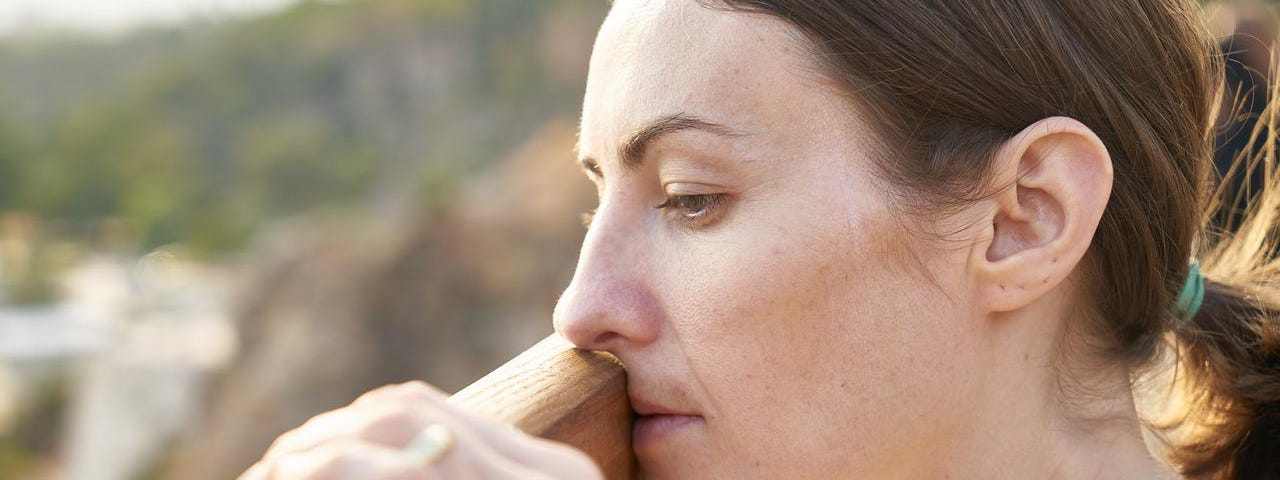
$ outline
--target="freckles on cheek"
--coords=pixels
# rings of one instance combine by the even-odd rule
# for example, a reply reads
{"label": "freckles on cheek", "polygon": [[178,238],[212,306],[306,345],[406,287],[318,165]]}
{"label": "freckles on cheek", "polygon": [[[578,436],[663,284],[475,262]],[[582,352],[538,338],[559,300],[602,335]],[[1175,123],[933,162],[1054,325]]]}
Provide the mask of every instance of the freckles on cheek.
{"label": "freckles on cheek", "polygon": [[813,369],[812,355],[824,348],[847,350],[851,342],[859,343],[864,314],[859,307],[875,301],[864,297],[878,294],[875,287],[867,288],[866,281],[876,281],[893,237],[882,220],[859,216],[839,218],[826,211],[795,217],[796,209],[787,209],[788,218],[775,221],[769,228],[735,232],[735,237],[758,240],[726,242],[684,258],[698,261],[681,263],[678,267],[691,282],[671,292],[672,321],[685,323],[682,342],[696,341],[705,349],[753,364],[760,369]]}
{"label": "freckles on cheek", "polygon": [[697,348],[704,357],[699,360],[710,368],[719,368],[725,365],[710,365],[718,358],[756,361],[755,356],[765,351],[784,334],[788,320],[784,301],[796,279],[786,269],[788,247],[780,245],[759,247],[739,244],[721,249],[720,255],[703,257],[717,259],[697,266],[698,274],[684,275],[688,282],[668,293],[672,321],[676,322],[686,349]]}
{"label": "freckles on cheek", "polygon": [[737,350],[734,356],[760,363],[759,367],[813,368],[810,352],[825,348],[847,335],[834,331],[849,328],[845,313],[839,306],[848,297],[853,275],[836,263],[842,260],[798,245],[772,245],[762,250],[753,262],[743,264],[725,272],[717,289],[721,294],[715,308],[703,311],[721,326],[716,333],[723,348]]}
{"label": "freckles on cheek", "polygon": [[904,326],[898,321],[913,300],[914,281],[903,273],[902,256],[903,240],[894,223],[873,218],[853,218],[828,227],[821,237],[804,237],[804,241],[770,245],[758,270],[754,268],[741,272],[747,278],[767,277],[760,280],[773,288],[755,292],[758,297],[745,297],[735,314],[755,320],[751,326],[756,335],[765,336],[774,344],[770,350],[780,352],[771,359],[799,373],[821,368],[811,359],[814,353],[846,356],[845,360],[884,363],[892,360],[875,358],[883,347],[880,341],[898,338]]}

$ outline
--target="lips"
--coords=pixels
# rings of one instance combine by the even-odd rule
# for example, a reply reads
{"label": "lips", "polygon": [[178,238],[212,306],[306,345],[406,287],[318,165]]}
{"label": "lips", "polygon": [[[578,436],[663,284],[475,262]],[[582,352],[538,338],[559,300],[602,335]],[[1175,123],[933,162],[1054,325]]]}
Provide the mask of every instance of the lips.
{"label": "lips", "polygon": [[633,448],[638,452],[682,430],[687,427],[704,421],[703,417],[695,413],[654,402],[643,396],[632,394],[630,396],[632,407],[636,414],[632,435]]}
{"label": "lips", "polygon": [[631,406],[636,414],[641,416],[664,415],[695,415],[694,413],[685,411],[670,407],[651,401],[646,397],[634,394],[629,395]]}

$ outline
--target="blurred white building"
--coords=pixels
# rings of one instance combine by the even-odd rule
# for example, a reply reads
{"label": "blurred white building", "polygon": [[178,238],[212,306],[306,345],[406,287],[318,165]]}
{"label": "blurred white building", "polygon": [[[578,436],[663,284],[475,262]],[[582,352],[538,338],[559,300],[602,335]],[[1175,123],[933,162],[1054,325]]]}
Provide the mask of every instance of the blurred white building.
{"label": "blurred white building", "polygon": [[[151,469],[175,434],[197,414],[207,376],[234,356],[236,336],[227,312],[227,276],[218,270],[186,261],[172,251],[158,251],[139,260],[110,256],[94,256],[67,274],[63,301],[55,305],[35,308],[0,308],[0,365],[7,365],[7,375],[0,375],[0,396],[12,403],[21,402],[32,383],[51,380],[41,373],[53,369],[65,372],[70,385],[61,476],[71,480],[131,480]],[[0,400],[0,420],[5,402]]]}

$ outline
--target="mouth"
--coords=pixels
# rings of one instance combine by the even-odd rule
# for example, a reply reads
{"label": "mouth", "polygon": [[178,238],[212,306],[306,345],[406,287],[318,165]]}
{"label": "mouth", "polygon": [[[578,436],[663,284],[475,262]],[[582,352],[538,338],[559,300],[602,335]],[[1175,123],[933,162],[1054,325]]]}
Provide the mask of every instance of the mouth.
{"label": "mouth", "polygon": [[632,395],[631,400],[632,407],[635,413],[632,435],[633,449],[640,450],[659,442],[691,426],[704,421],[702,416],[692,412],[684,411],[649,401],[645,398]]}

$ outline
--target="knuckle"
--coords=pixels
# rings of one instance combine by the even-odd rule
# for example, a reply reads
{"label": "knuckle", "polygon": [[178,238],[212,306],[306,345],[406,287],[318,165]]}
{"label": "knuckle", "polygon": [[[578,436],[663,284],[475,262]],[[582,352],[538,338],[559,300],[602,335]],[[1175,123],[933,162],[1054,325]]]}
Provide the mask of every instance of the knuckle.
{"label": "knuckle", "polygon": [[295,461],[299,463],[297,473],[303,478],[310,480],[330,479],[339,478],[343,472],[348,458],[348,453],[340,449],[322,448],[296,456]]}
{"label": "knuckle", "polygon": [[368,420],[370,424],[383,424],[388,423],[392,424],[411,423],[417,420],[417,415],[410,406],[402,404],[394,404],[386,407],[377,409],[370,413]]}
{"label": "knuckle", "polygon": [[286,454],[267,461],[261,462],[254,467],[260,474],[262,479],[317,480],[336,478],[342,466],[340,458],[329,452],[317,451],[306,451]]}
{"label": "knuckle", "polygon": [[287,433],[296,434],[305,431],[318,428],[322,425],[325,424],[341,412],[341,410],[333,410],[312,416],[301,425]]}
{"label": "knuckle", "polygon": [[409,441],[407,437],[419,422],[418,417],[412,409],[404,405],[392,405],[387,407],[375,409],[368,413],[363,422],[356,428],[355,435],[359,438],[371,440],[382,440],[390,442],[398,441],[403,437],[405,442]]}
{"label": "knuckle", "polygon": [[443,397],[447,395],[444,392],[430,384],[420,380],[413,380],[399,384],[401,391],[414,394],[425,394],[434,397]]}
{"label": "knuckle", "polygon": [[317,471],[323,474],[336,474],[342,471],[344,465],[348,457],[348,453],[335,449],[325,449],[316,453],[320,457],[317,461]]}
{"label": "knuckle", "polygon": [[369,391],[363,394],[354,401],[353,405],[363,404],[394,396],[397,393],[398,385],[385,385]]}
{"label": "knuckle", "polygon": [[269,480],[270,476],[270,465],[265,461],[260,461],[255,463],[237,478],[237,480]]}
{"label": "knuckle", "polygon": [[382,386],[362,395],[353,402],[353,406],[397,400],[442,400],[447,398],[447,394],[435,387],[420,380],[415,380],[407,382]]}
{"label": "knuckle", "polygon": [[405,389],[412,390],[433,390],[434,388],[427,383],[421,380],[411,380],[399,384],[400,387]]}
{"label": "knuckle", "polygon": [[297,444],[302,443],[306,439],[313,436],[317,432],[325,430],[326,424],[332,421],[342,410],[335,410],[317,415],[310,418],[301,425],[282,434],[273,441],[267,451],[267,457],[273,456],[282,450],[288,449]]}
{"label": "knuckle", "polygon": [[295,429],[282,434],[273,441],[268,448],[265,457],[272,457],[277,452],[295,442],[299,435],[299,429]]}

